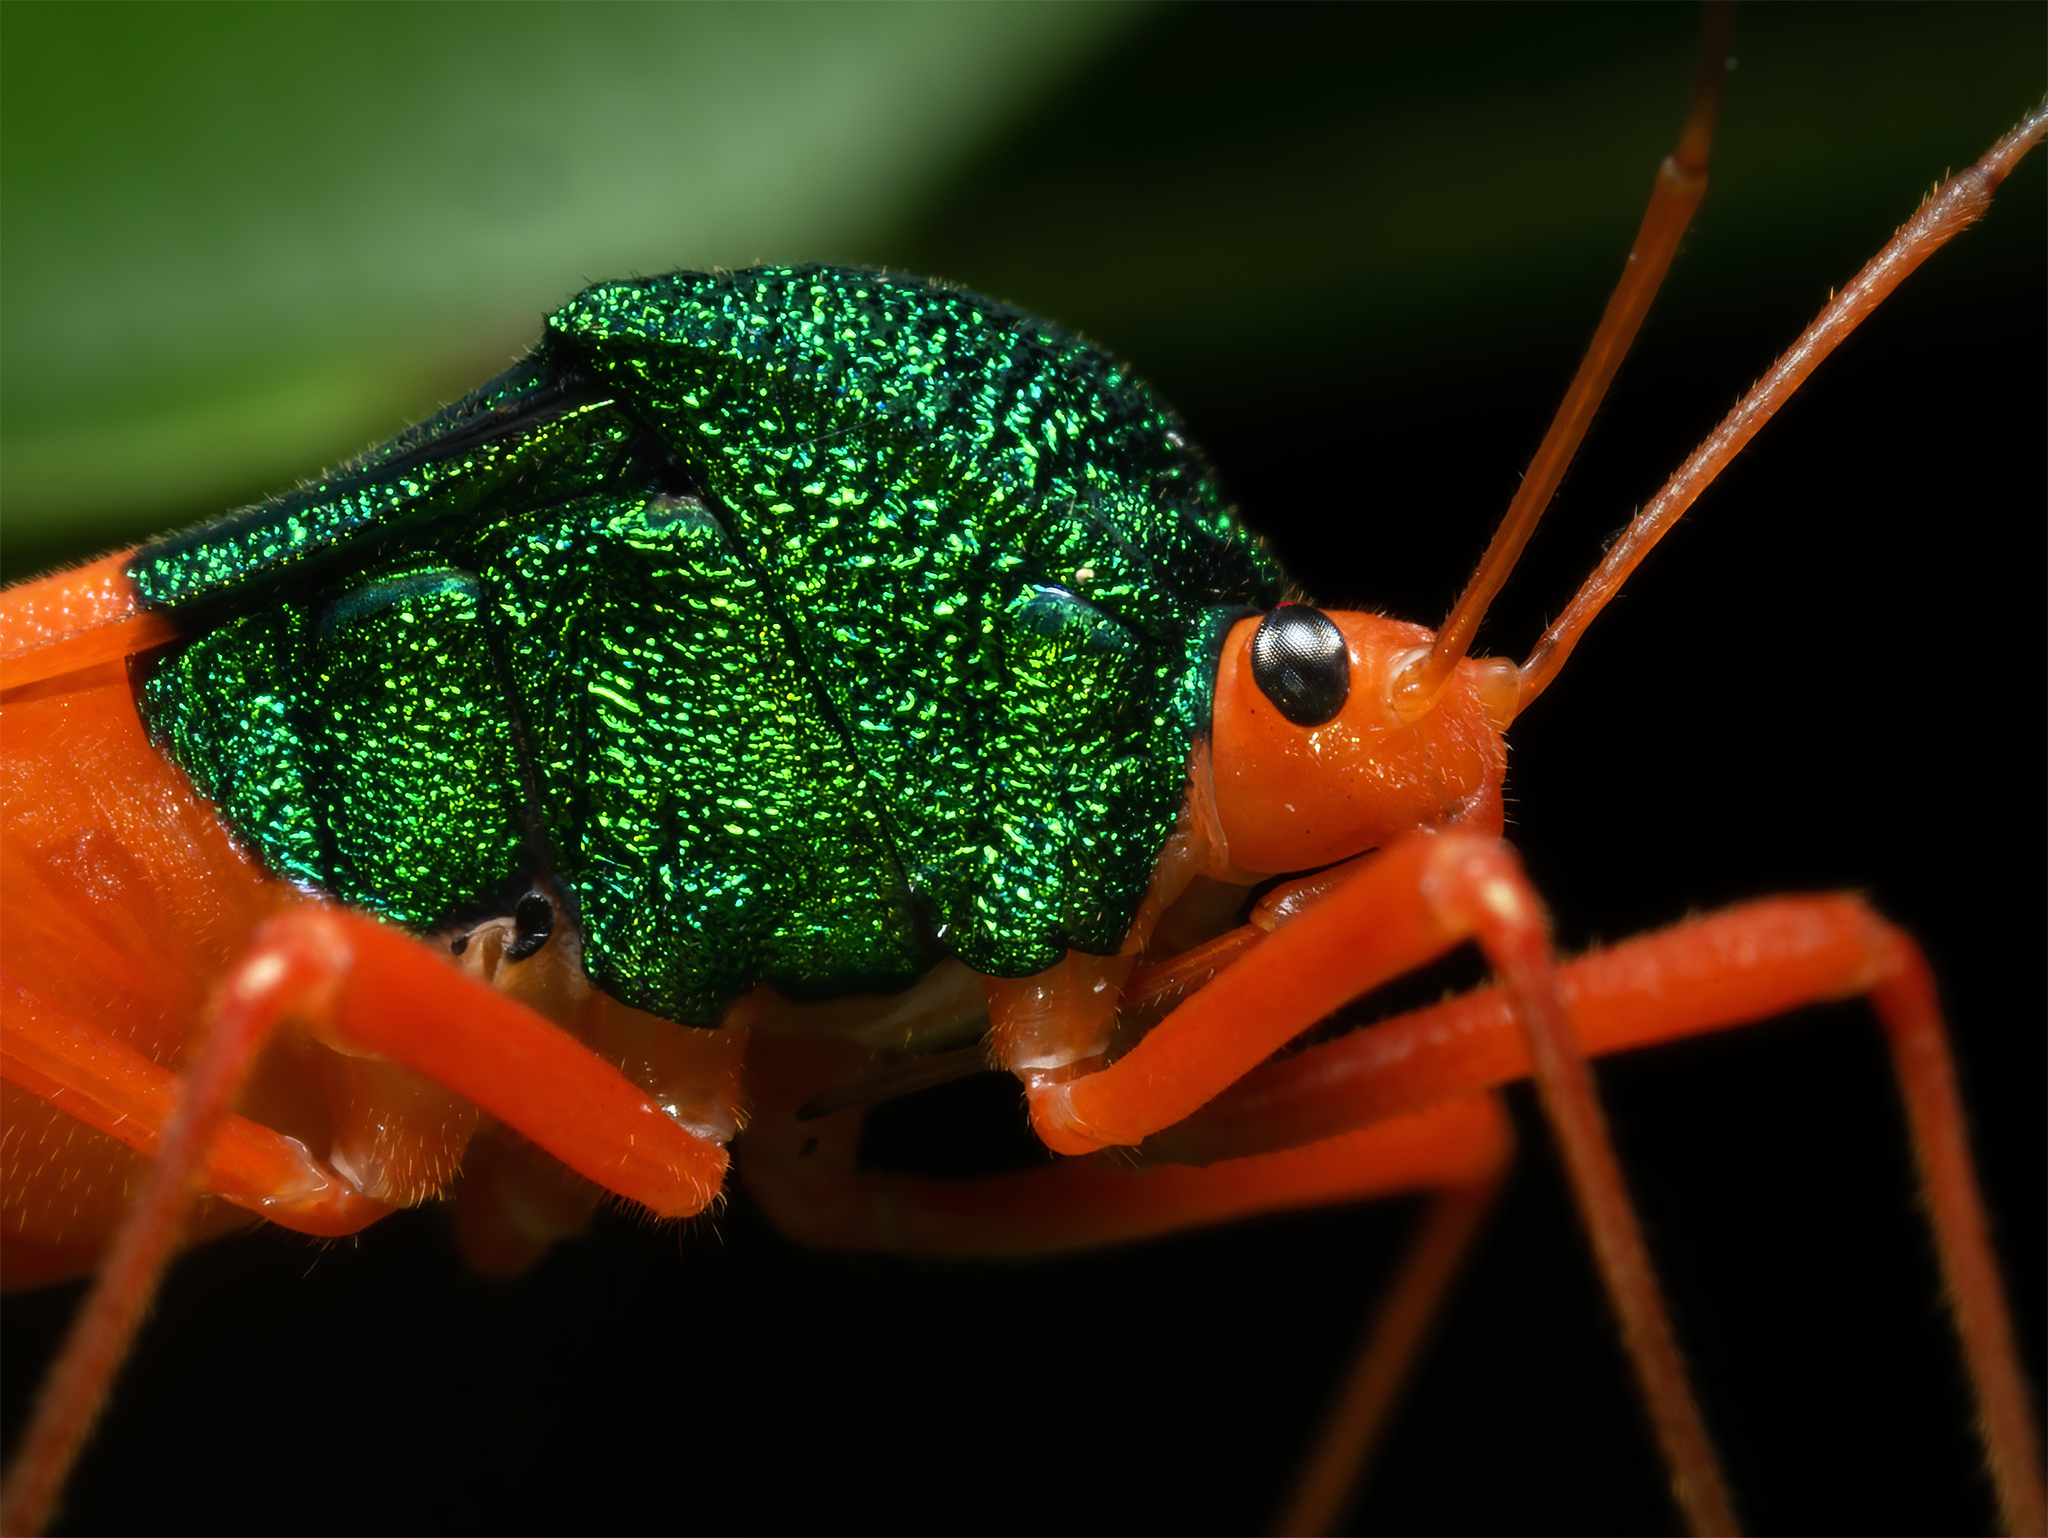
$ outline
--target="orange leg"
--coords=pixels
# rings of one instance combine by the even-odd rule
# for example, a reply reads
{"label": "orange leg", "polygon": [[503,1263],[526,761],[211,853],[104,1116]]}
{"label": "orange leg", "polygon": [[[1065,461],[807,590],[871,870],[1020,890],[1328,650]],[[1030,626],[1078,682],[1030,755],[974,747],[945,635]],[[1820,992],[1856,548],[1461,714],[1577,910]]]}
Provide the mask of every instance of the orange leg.
{"label": "orange leg", "polygon": [[1022,1256],[1152,1237],[1261,1213],[1445,1187],[1484,1184],[1496,1178],[1512,1144],[1507,1121],[1490,1099],[1480,1096],[1456,1100],[1312,1143],[1194,1168],[1174,1164],[1138,1169],[1102,1156],[977,1180],[951,1180],[854,1168],[859,1119],[845,1114],[812,1124],[763,1117],[746,1135],[741,1166],[744,1182],[785,1235],[810,1247],[952,1256]]}
{"label": "orange leg", "polygon": [[[1162,1232],[1191,1222],[1243,1214],[1261,1189],[1268,1208],[1383,1193],[1401,1183],[1378,1158],[1400,1158],[1419,1110],[1531,1074],[1531,1052],[1509,988],[1493,987],[1376,1025],[1287,1059],[1263,1063],[1186,1120],[1144,1139],[1141,1158],[1207,1168],[1126,1170],[1090,1158],[992,1182],[930,1182],[900,1175],[851,1176],[855,1121],[843,1116],[803,1125],[774,1118],[776,1064],[749,1063],[770,1110],[749,1140],[743,1173],[781,1227],[811,1244],[964,1253],[1018,1252]],[[2041,1531],[2041,1479],[2035,1434],[1971,1162],[1943,1026],[1924,961],[1909,938],[1850,897],[1758,901],[1562,965],[1554,980],[1579,1050],[1597,1056],[1762,1020],[1814,1002],[1869,994],[1892,1044],[1943,1269],[1974,1386],[2004,1523],[2013,1532]],[[1396,1323],[1403,1311],[1425,1316],[1448,1282],[1477,1191],[1446,1163],[1434,1171],[1447,1186],[1351,1378],[1283,1526],[1304,1531],[1324,1524],[1352,1475],[1423,1327]],[[1353,1181],[1320,1185],[1307,1174],[1337,1167],[1349,1128],[1394,1133],[1357,1165]],[[1245,934],[1225,948],[1239,959],[1300,934],[1301,917],[1268,940]],[[1282,1168],[1277,1151],[1300,1152],[1299,1183],[1246,1180]],[[1181,1206],[1210,1176],[1236,1199]],[[1277,1034],[1271,1001],[1246,1017]],[[783,1098],[800,1105],[809,1079],[799,1079]],[[1282,975],[1308,975],[1291,960]]]}
{"label": "orange leg", "polygon": [[1447,1297],[1487,1218],[1499,1189],[1499,1181],[1445,1189],[1434,1199],[1338,1393],[1337,1400],[1309,1454],[1274,1530],[1281,1534],[1315,1534],[1335,1532]]}
{"label": "orange leg", "polygon": [[[1675,1486],[1678,1503],[1695,1531],[1730,1531],[1736,1526],[1729,1498],[1686,1375],[1586,1065],[1572,1040],[1539,903],[1511,849],[1492,838],[1452,832],[1412,836],[1371,858],[1314,906],[1247,951],[1111,1066],[1090,1072],[1021,1064],[1034,1126],[1050,1148],[1069,1154],[1136,1142],[1192,1114],[1307,1028],[1353,998],[1438,957],[1466,939],[1476,940],[1504,983],[1528,1047],[1536,1084]],[[1005,1040],[1001,990],[991,993],[995,1041]]]}
{"label": "orange leg", "polygon": [[[140,1154],[155,1156],[180,1094],[179,1077],[125,1043],[79,1020],[19,1010],[0,1020],[0,1077]],[[389,1206],[362,1194],[293,1138],[231,1113],[206,1149],[197,1180],[198,1188],[299,1232],[331,1237],[352,1234],[390,1212]]]}
{"label": "orange leg", "polygon": [[[1945,1031],[1925,961],[1911,939],[1850,897],[1818,897],[1757,902],[1614,947],[1559,968],[1558,984],[1579,1048],[1590,1057],[1719,1030],[1820,1001],[1868,995],[1885,1029],[1897,1071],[1949,1298],[1979,1405],[1980,1424],[2005,1524],[2013,1533],[2045,1530],[2040,1452],[1974,1171]],[[1206,1161],[1336,1130],[1529,1074],[1530,1056],[1508,989],[1494,987],[1393,1019],[1251,1073],[1192,1118],[1146,1141],[1148,1156]]]}
{"label": "orange leg", "polygon": [[854,1167],[860,1117],[844,1114],[801,1123],[788,1114],[805,1095],[807,1057],[832,1055],[829,1045],[762,1041],[748,1068],[765,1111],[742,1145],[741,1175],[778,1227],[796,1241],[820,1248],[874,1249],[957,1256],[1032,1254],[1144,1238],[1272,1211],[1430,1190],[1439,1192],[1369,1331],[1282,1519],[1282,1532],[1320,1532],[1335,1524],[1419,1356],[1449,1290],[1478,1236],[1513,1151],[1512,1128],[1496,1100],[1486,1095],[1457,1098],[1312,1142],[1209,1163],[1132,1168],[1105,1154],[979,1181],[941,1180]]}
{"label": "orange leg", "polygon": [[[0,1505],[0,1531],[32,1532],[43,1523],[180,1238],[195,1178],[211,1169],[230,1103],[257,1052],[286,1017],[348,1050],[380,1055],[408,1067],[482,1107],[580,1173],[665,1218],[700,1212],[719,1193],[727,1163],[725,1149],[682,1128],[610,1065],[539,1015],[470,977],[402,933],[347,911],[306,905],[266,920],[214,992],[203,1046],[187,1075],[175,1111],[156,1139],[156,1161],[119,1233],[37,1405]],[[27,1041],[44,1047],[62,1035],[44,1023]],[[110,1087],[97,1098],[119,1099]]]}

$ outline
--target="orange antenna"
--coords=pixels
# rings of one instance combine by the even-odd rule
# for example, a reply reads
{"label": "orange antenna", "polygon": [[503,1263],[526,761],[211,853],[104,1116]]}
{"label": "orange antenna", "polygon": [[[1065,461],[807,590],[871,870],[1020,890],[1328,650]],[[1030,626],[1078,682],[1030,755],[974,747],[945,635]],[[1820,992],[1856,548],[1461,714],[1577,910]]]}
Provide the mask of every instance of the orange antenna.
{"label": "orange antenna", "polygon": [[1914,269],[1987,210],[1994,192],[2016,163],[2048,133],[2048,98],[1971,168],[1944,181],[1893,238],[1828,305],[1629,525],[1562,614],[1540,640],[1521,669],[1517,713],[1526,708],[1554,678],[1582,634],[1640,562],[1703,491],[1817,367]]}
{"label": "orange antenna", "polygon": [[1733,0],[1713,0],[1706,9],[1695,89],[1678,144],[1658,169],[1650,200],[1622,274],[1572,382],[1490,544],[1426,654],[1411,661],[1392,684],[1392,704],[1405,719],[1413,720],[1430,709],[1460,660],[1467,654],[1488,606],[1502,588],[1561,481],[1617,371],[1632,344],[1707,187],[1707,168],[1733,26]]}

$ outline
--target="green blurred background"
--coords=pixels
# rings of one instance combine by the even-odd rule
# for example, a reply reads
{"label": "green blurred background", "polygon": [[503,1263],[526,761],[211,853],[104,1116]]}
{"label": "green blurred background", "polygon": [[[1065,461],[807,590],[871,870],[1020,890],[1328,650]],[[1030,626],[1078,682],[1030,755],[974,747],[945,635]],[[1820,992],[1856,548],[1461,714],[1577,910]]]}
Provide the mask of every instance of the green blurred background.
{"label": "green blurred background", "polygon": [[[7,5],[0,12],[0,502],[9,575],[274,492],[382,438],[501,367],[536,335],[539,317],[586,281],[677,268],[821,258],[928,270],[1065,321],[1134,360],[1191,413],[1295,370],[1368,370],[1382,378],[1505,365],[1558,332],[1584,333],[1690,78],[1691,10],[1218,9],[1199,16],[1129,5]],[[1898,213],[1901,190],[1973,155],[2040,87],[2043,10],[2007,7],[1761,9],[1746,16],[1712,207],[1665,308],[1733,305],[1791,282],[1803,297]]]}
{"label": "green blurred background", "polygon": [[[854,260],[944,275],[1082,329],[1132,361],[1180,407],[1246,513],[1314,592],[1432,621],[1470,567],[1570,375],[1684,111],[1698,15],[1690,6],[4,6],[0,5],[0,561],[15,576],[289,487],[498,371],[584,282],[687,265]],[[932,1267],[795,1252],[740,1195],[717,1221],[679,1237],[612,1218],[509,1289],[464,1274],[433,1210],[398,1215],[340,1250],[262,1232],[181,1262],[79,1479],[74,1530],[1251,1530],[1265,1524],[1411,1214],[1399,1204],[1336,1210],[1030,1267]],[[2028,1364],[2043,1359],[2043,1050],[2043,406],[2048,159],[2035,155],[1984,223],[1912,279],[1709,492],[1515,730],[1510,831],[1574,948],[1765,891],[1856,888],[1925,938],[1943,978]],[[1744,1513],[1763,1531],[1977,1531],[1989,1514],[1881,1047],[1858,1008],[1603,1063],[1600,1080]],[[2048,8],[2020,5],[1755,6],[1742,12],[1709,198],[1555,512],[1489,620],[1482,648],[1521,651],[1617,527],[1946,170],[1972,161],[2048,84]],[[1499,1221],[1352,1520],[1396,1531],[1648,1531],[1671,1520],[1659,1471],[1530,1097],[1512,1093],[1525,1153]],[[1015,1086],[981,1079],[870,1118],[874,1161],[954,1173],[1022,1158]],[[71,1303],[63,1291],[8,1300],[0,1420],[12,1431]]]}
{"label": "green blurred background", "polygon": [[808,255],[887,256],[910,210],[922,207],[1061,70],[1130,21],[1105,7],[312,5],[9,5],[4,12],[0,181],[4,181],[4,494],[10,544],[109,541],[273,490],[390,432],[501,367],[536,335],[538,317],[586,282],[630,273]]}

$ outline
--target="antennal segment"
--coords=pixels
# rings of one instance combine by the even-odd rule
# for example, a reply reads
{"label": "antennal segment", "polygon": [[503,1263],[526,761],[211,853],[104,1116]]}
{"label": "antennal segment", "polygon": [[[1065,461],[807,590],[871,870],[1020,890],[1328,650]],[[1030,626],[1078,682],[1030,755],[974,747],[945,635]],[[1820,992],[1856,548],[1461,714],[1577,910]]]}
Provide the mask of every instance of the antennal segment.
{"label": "antennal segment", "polygon": [[1448,614],[1429,653],[1412,661],[1391,683],[1392,703],[1402,718],[1412,721],[1428,711],[1471,645],[1486,610],[1505,583],[1570,464],[1662,284],[1679,243],[1707,190],[1707,168],[1733,30],[1733,0],[1713,0],[1707,5],[1693,99],[1677,145],[1657,171],[1650,200],[1622,274],[1572,382],[1478,566]]}
{"label": "antennal segment", "polygon": [[1584,631],[1646,555],[1821,362],[1920,264],[1984,213],[2003,178],[2048,132],[2048,99],[1972,166],[1946,180],[1738,403],[1614,543],[1607,556],[1532,651],[1520,671],[1519,714],[1550,684]]}

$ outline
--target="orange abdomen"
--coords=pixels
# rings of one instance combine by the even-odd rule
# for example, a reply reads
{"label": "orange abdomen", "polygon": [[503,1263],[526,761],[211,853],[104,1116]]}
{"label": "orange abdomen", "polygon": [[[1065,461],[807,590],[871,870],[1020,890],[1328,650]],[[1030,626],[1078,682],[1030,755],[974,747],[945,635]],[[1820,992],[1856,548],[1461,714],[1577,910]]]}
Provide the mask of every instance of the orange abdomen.
{"label": "orange abdomen", "polygon": [[[263,916],[299,898],[292,889],[265,876],[233,843],[214,812],[149,742],[137,712],[125,662],[114,660],[0,694],[0,1006],[12,1024],[61,1030],[74,1023],[124,1043],[161,1067],[181,1072],[192,1050],[209,987]],[[0,1284],[28,1286],[91,1270],[122,1212],[147,1159],[24,1089],[10,1063],[0,1144]],[[196,1232],[218,1231],[250,1220],[241,1209],[207,1202],[196,1220]]]}

